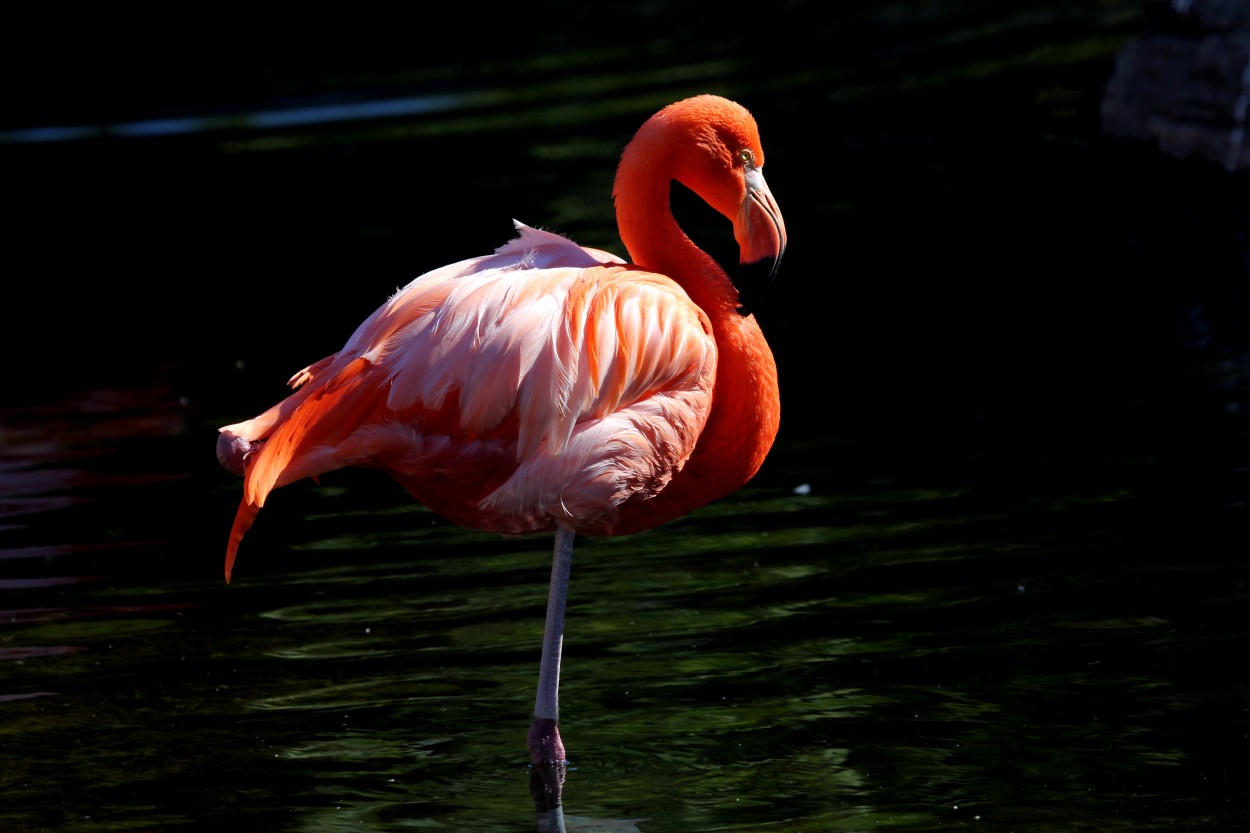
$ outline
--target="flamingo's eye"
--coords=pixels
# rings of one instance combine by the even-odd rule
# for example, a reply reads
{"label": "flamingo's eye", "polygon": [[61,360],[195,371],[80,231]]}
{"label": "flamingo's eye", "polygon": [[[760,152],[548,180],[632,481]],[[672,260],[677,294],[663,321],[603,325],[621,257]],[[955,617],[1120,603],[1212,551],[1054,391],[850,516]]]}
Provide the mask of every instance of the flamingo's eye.
{"label": "flamingo's eye", "polygon": [[754,167],[754,156],[752,150],[743,148],[738,152],[738,156],[743,165],[747,167]]}

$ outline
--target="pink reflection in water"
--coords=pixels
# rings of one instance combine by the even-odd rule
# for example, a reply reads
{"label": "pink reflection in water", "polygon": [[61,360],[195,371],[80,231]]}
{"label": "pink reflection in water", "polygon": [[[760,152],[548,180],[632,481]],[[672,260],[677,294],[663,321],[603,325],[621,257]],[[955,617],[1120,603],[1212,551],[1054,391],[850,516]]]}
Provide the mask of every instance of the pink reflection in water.
{"label": "pink reflection in water", "polygon": [[129,440],[176,436],[186,431],[185,406],[167,385],[157,384],[146,388],[119,388],[72,392],[53,402],[0,409],[0,519],[72,506],[76,496],[63,494],[68,491],[157,483],[184,477],[183,472],[111,473],[100,470],[101,460],[120,453],[116,445]]}
{"label": "pink reflection in water", "polygon": [[0,648],[0,661],[7,660],[21,660],[40,657],[57,656],[84,650],[81,646],[25,646],[23,647],[12,647]]}
{"label": "pink reflection in water", "polygon": [[[94,620],[163,614],[198,606],[190,603],[100,604],[94,588],[107,586],[110,576],[97,574],[99,558],[80,574],[56,575],[55,565],[70,573],[78,562],[61,557],[115,552],[120,559],[165,543],[126,534],[127,515],[120,518],[106,510],[84,513],[82,509],[98,506],[138,507],[135,517],[142,520],[153,490],[135,488],[187,479],[184,461],[165,453],[136,457],[133,450],[150,448],[144,441],[175,437],[187,431],[185,407],[166,385],[73,392],[48,403],[0,408],[0,522],[0,607],[0,625],[6,625],[0,659],[16,666],[30,660],[61,657],[90,649],[87,645],[13,644],[39,642],[46,630],[25,627],[69,620]],[[32,674],[23,673],[24,684],[35,691],[0,693],[0,703],[53,696]]]}
{"label": "pink reflection in water", "polygon": [[185,602],[144,605],[92,605],[0,610],[0,624],[9,623],[26,623],[106,616],[156,613],[192,609],[200,606],[194,603]]}
{"label": "pink reflection in water", "polygon": [[[64,512],[97,501],[103,492],[123,494],[127,488],[178,481],[190,477],[179,460],[156,458],[158,469],[135,470],[133,462],[123,457],[127,443],[178,436],[187,430],[186,407],[167,384],[157,383],[147,387],[101,389],[69,392],[50,402],[0,408],[0,522],[0,533],[13,534],[9,540],[0,537],[0,561],[86,553],[104,548],[131,548],[156,542],[108,540],[83,543],[97,530],[84,530],[80,523],[69,522]],[[31,543],[30,532],[40,525],[45,540]],[[16,586],[0,584],[0,589]]]}
{"label": "pink reflection in water", "polygon": [[58,696],[56,692],[38,691],[40,692],[34,692],[15,694],[0,694],[0,703],[18,701],[53,696]]}

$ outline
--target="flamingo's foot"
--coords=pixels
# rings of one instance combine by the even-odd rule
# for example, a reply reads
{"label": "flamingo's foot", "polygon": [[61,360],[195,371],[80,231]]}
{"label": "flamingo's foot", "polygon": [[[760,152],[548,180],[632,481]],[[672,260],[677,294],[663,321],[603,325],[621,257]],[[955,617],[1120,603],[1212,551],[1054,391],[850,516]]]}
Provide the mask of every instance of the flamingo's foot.
{"label": "flamingo's foot", "polygon": [[567,764],[566,751],[560,735],[556,720],[549,718],[534,717],[529,731],[528,742],[532,762],[536,765],[549,766]]}

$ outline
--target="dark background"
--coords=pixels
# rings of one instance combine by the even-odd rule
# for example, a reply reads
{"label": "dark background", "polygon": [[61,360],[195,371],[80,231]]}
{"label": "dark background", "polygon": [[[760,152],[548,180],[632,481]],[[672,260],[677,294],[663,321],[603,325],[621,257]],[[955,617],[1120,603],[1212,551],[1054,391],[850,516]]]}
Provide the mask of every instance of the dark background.
{"label": "dark background", "polygon": [[[1213,33],[1200,0],[1181,18],[1162,0],[811,2],[742,5],[687,2],[565,3],[284,13],[218,6],[150,12],[8,12],[0,28],[0,187],[3,295],[0,305],[0,555],[6,619],[2,817],[28,826],[80,822],[278,829],[377,798],[399,825],[490,809],[481,827],[500,830],[528,812],[522,741],[545,590],[547,542],[505,542],[438,523],[377,472],[346,472],[281,490],[249,533],[234,583],[221,582],[221,558],[240,487],[213,459],[215,427],[252,416],[282,397],[290,373],[331,352],[393,291],[427,269],[490,251],[511,237],[513,217],[619,253],[609,193],[617,155],[641,122],[669,101],[708,91],[738,99],[757,116],[791,246],[760,321],[779,359],[783,404],[781,440],[748,490],[647,536],[589,542],[574,579],[570,704],[583,713],[569,813],[615,819],[649,815],[678,829],[869,823],[931,828],[932,818],[1009,828],[1245,829],[1245,553],[1250,484],[1247,171],[1106,132],[1104,109],[1129,47],[1156,38],[1178,55]],[[1196,104],[1235,101],[1246,57],[1233,48],[1220,72],[1182,78],[1145,67],[1188,124],[1228,136],[1231,119]],[[264,117],[415,99],[429,112],[265,126]],[[662,681],[645,652],[623,667],[617,640],[652,638],[702,647]],[[698,237],[720,256],[732,250],[727,224],[682,205]],[[338,686],[355,679],[382,698],[344,723]],[[412,700],[411,673],[432,663],[445,696]],[[710,734],[703,712],[731,692],[737,717]],[[274,761],[313,740],[343,753]],[[378,792],[379,774],[399,776],[399,794]],[[437,731],[446,749],[407,745]],[[656,755],[656,726],[676,729]],[[427,655],[427,632],[448,649]]]}

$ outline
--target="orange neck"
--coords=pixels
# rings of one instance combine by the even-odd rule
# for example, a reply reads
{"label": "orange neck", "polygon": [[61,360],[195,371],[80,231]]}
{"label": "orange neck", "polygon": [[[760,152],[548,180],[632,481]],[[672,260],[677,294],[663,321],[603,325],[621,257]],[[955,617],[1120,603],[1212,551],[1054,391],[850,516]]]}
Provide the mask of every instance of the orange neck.
{"label": "orange neck", "polygon": [[754,316],[741,316],[737,289],[721,267],[683,232],[672,215],[668,192],[675,173],[664,166],[662,154],[651,153],[642,132],[622,158],[614,190],[620,234],[634,264],[671,277],[709,317],[719,353],[712,411],[691,458],[666,489],[649,502],[649,513],[672,519],[738,489],[756,473],[771,447],[779,427],[780,409],[776,363]]}

